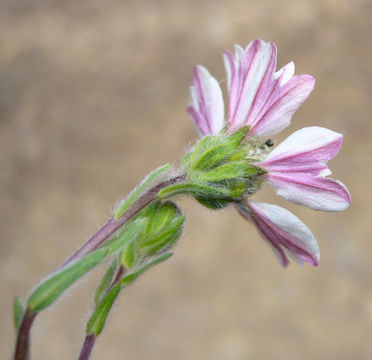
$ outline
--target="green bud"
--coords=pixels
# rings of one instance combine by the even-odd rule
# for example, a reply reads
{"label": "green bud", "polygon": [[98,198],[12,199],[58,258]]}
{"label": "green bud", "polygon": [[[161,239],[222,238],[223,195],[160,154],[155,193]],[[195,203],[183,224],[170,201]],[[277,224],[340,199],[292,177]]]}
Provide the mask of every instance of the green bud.
{"label": "green bud", "polygon": [[181,234],[183,224],[185,220],[185,216],[179,216],[176,218],[174,218],[172,222],[167,226],[163,228],[161,232],[154,236],[153,234],[149,233],[147,235],[138,245],[139,250],[142,254],[146,254],[147,256],[152,255],[163,252],[171,248],[179,238]]}
{"label": "green bud", "polygon": [[101,262],[108,256],[108,249],[103,248],[97,250],[83,258],[69,265],[53,274],[39,285],[32,293],[29,298],[27,303],[28,307],[32,313],[37,312],[51,305],[75,282]]}
{"label": "green bud", "polygon": [[119,259],[120,263],[124,265],[126,269],[130,269],[135,263],[136,257],[137,257],[135,245],[135,241],[130,241],[123,249],[119,255]]}

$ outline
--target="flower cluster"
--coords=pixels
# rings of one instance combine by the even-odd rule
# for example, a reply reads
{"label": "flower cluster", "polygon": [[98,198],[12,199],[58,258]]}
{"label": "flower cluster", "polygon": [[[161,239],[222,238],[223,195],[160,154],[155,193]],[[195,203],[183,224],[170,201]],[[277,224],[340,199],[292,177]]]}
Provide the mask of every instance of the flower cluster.
{"label": "flower cluster", "polygon": [[271,151],[273,143],[270,139],[264,141],[262,137],[275,135],[289,125],[292,116],[313,90],[315,79],[309,75],[294,75],[294,62],[289,63],[276,72],[277,51],[275,44],[256,39],[244,49],[236,44],[234,54],[228,51],[223,54],[227,77],[227,84],[229,95],[229,108],[227,120],[225,121],[223,96],[218,82],[201,64],[194,67],[194,83],[191,89],[192,104],[187,109],[203,138],[230,136],[244,128],[244,140],[239,144],[242,148],[245,162],[257,169],[253,177],[243,178],[246,183],[250,178],[250,183],[234,202],[240,214],[255,224],[259,231],[272,247],[282,266],[289,265],[288,255],[301,263],[306,262],[314,266],[319,263],[319,247],[311,231],[295,215],[276,205],[251,202],[248,197],[256,191],[262,181],[267,181],[275,190],[277,194],[294,203],[303,205],[315,210],[332,211],[342,211],[347,208],[350,202],[350,194],[341,182],[325,176],[332,174],[326,163],[339,152],[344,136],[331,130],[316,126],[304,128],[295,132]]}

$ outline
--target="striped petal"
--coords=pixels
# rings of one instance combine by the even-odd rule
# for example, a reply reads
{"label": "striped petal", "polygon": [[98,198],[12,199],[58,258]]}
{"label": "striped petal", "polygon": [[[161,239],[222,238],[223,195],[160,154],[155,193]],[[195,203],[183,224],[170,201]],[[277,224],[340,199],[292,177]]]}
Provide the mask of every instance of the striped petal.
{"label": "striped petal", "polygon": [[269,173],[267,177],[268,183],[275,189],[277,194],[291,202],[305,206],[314,210],[331,211],[343,211],[349,206],[351,198],[347,189],[342,182],[328,178],[302,173],[295,173],[286,175],[279,173]]}
{"label": "striped petal", "polygon": [[350,202],[350,195],[347,189],[341,182],[323,177],[331,173],[327,165],[327,161],[331,159],[339,152],[343,138],[342,134],[337,133],[328,129],[314,126],[301,129],[291,135],[273,150],[259,166],[263,167],[267,172],[266,178],[270,185],[276,190],[277,194],[292,202],[306,206],[315,210],[334,211],[342,211],[347,208]]}
{"label": "striped petal", "polygon": [[308,75],[294,76],[294,66],[293,61],[275,73],[277,52],[275,44],[271,42],[267,43],[259,39],[252,41],[244,51],[240,46],[236,46],[234,55],[228,51],[224,51],[224,61],[227,74],[227,80],[230,97],[229,102],[229,115],[230,133],[244,125],[249,125],[251,129],[250,135],[264,136],[276,134],[290,124],[291,117],[294,113],[312,91],[315,82],[314,78]]}
{"label": "striped petal", "polygon": [[194,84],[190,89],[192,104],[188,107],[188,111],[202,135],[212,134],[216,134],[220,132],[224,125],[224,106],[222,92],[217,80],[211,76],[207,69],[200,65],[194,66]]}
{"label": "striped petal", "polygon": [[318,265],[320,257],[320,251],[316,240],[309,228],[303,223],[292,213],[285,209],[275,205],[264,203],[247,202],[248,208],[239,208],[239,213],[245,218],[253,221],[260,233],[272,248],[280,263],[284,267],[289,264],[288,255],[300,263],[306,262],[314,266]]}

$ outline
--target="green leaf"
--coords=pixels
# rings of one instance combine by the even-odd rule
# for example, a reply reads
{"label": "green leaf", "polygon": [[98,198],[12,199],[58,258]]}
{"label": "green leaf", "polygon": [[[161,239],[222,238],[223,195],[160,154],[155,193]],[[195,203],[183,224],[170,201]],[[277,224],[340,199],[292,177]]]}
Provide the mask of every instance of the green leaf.
{"label": "green leaf", "polygon": [[95,295],[95,301],[96,307],[101,300],[104,294],[112,283],[112,280],[113,282],[115,276],[118,263],[116,256],[107,269],[98,287],[97,288]]}
{"label": "green leaf", "polygon": [[158,197],[162,199],[181,194],[191,194],[197,197],[202,196],[200,197],[213,198],[229,198],[230,194],[229,190],[224,188],[206,185],[197,184],[191,183],[184,183],[178,184],[171,185],[163,189],[158,193]]}
{"label": "green leaf", "polygon": [[51,305],[76,281],[104,260],[108,254],[108,249],[99,249],[53,274],[39,285],[32,293],[28,300],[27,305],[31,312],[37,312]]}
{"label": "green leaf", "polygon": [[183,224],[185,220],[185,216],[179,216],[167,227],[161,233],[156,236],[152,236],[146,237],[144,241],[143,241],[138,245],[140,253],[147,255],[147,256],[152,255],[160,251],[168,250],[179,238],[181,234]]}
{"label": "green leaf", "polygon": [[141,218],[137,218],[136,220],[131,222],[127,223],[118,235],[112,239],[104,243],[100,248],[103,249],[107,249],[110,255],[114,253],[124,247],[127,242],[131,240],[134,236],[138,235],[140,231],[144,226],[145,220]]}
{"label": "green leaf", "polygon": [[114,218],[117,219],[121,217],[133,203],[140,195],[145,189],[148,185],[158,177],[168,171],[172,165],[171,164],[167,164],[165,165],[160,167],[151,172],[141,183],[140,185],[133,190],[120,206],[115,212],[114,214]]}
{"label": "green leaf", "polygon": [[135,272],[127,275],[121,280],[121,283],[122,287],[126,287],[130,285],[132,283],[143,273],[150,268],[165,261],[173,255],[172,253],[168,253],[164,255],[159,257],[152,261],[151,261],[141,268]]}
{"label": "green leaf", "polygon": [[87,324],[86,333],[89,334],[93,334],[97,336],[101,333],[103,329],[109,312],[120,291],[121,286],[120,281],[108,292],[97,306],[95,310],[89,320]]}
{"label": "green leaf", "polygon": [[25,312],[25,308],[20,298],[20,297],[17,296],[14,300],[13,305],[13,315],[14,325],[17,332],[20,326]]}

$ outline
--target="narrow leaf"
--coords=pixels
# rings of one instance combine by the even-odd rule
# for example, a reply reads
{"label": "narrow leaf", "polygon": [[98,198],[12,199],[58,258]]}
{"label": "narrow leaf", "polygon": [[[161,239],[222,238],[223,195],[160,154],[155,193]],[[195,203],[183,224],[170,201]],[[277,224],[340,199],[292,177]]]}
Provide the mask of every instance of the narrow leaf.
{"label": "narrow leaf", "polygon": [[89,334],[93,334],[97,337],[102,331],[104,326],[109,312],[120,291],[121,284],[119,282],[107,293],[98,305],[92,315],[87,324],[86,333]]}
{"label": "narrow leaf", "polygon": [[121,217],[127,210],[137,198],[138,198],[148,185],[158,177],[163,174],[168,170],[169,170],[172,165],[170,164],[166,164],[156,169],[149,174],[128,196],[115,212],[113,216],[117,219]]}
{"label": "narrow leaf", "polygon": [[14,300],[13,305],[13,315],[14,325],[17,332],[20,326],[24,315],[25,309],[24,305],[23,305],[21,300],[20,297],[17,296]]}
{"label": "narrow leaf", "polygon": [[165,261],[173,255],[172,253],[169,253],[162,256],[161,256],[150,262],[135,272],[127,275],[121,280],[121,283],[122,287],[126,287],[130,285],[132,283],[143,273],[150,268]]}
{"label": "narrow leaf", "polygon": [[32,293],[28,300],[28,307],[31,312],[37,312],[51,305],[76,281],[104,260],[108,253],[107,249],[99,249],[79,260],[53,274],[39,285]]}
{"label": "narrow leaf", "polygon": [[96,306],[101,300],[104,294],[111,284],[114,278],[116,271],[118,262],[116,256],[107,269],[98,287],[97,288],[95,295],[95,302]]}

